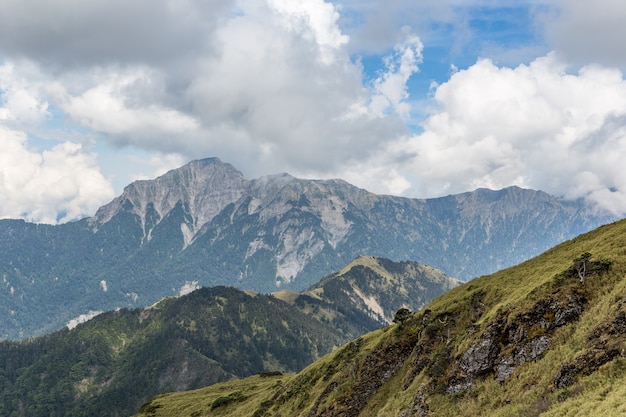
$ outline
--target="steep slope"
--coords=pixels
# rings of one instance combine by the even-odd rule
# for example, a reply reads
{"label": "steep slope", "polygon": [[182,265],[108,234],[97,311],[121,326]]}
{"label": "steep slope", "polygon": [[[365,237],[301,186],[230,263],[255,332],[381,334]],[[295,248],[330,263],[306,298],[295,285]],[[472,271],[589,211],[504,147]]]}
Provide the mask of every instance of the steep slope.
{"label": "steep slope", "polygon": [[388,312],[396,306],[410,305],[409,294],[419,300],[439,295],[458,282],[433,269],[413,262],[395,263],[385,259],[362,257],[355,260],[340,273],[327,277],[324,285],[314,289],[314,296],[295,293],[284,293],[268,296],[225,287],[199,289],[185,296],[168,298],[146,309],[122,310],[101,314],[83,324],[39,338],[20,342],[0,342],[0,416],[23,415],[128,415],[149,397],[164,391],[191,389],[236,377],[242,377],[261,372],[298,371],[324,354],[354,338],[381,326],[359,298],[327,297],[319,289],[329,289],[328,282],[340,281],[343,294],[357,294],[376,287],[376,301]]}
{"label": "steep slope", "polygon": [[213,158],[193,162],[153,180],[131,183],[119,197],[100,209],[93,218],[56,226],[31,224],[13,220],[0,220],[0,338],[21,338],[47,333],[86,312],[146,306],[165,296],[176,295],[188,287],[225,285],[267,293],[283,289],[300,291],[316,283],[319,278],[339,269],[360,254],[379,256],[394,260],[416,260],[440,269],[450,276],[467,279],[523,261],[560,242],[608,221],[610,217],[592,212],[580,202],[568,202],[540,192],[513,187],[500,191],[480,190],[459,195],[427,200],[375,195],[340,180],[302,180],[283,174],[248,180],[232,166]]}
{"label": "steep slope", "polygon": [[437,296],[459,285],[460,281],[449,277],[437,269],[415,262],[394,262],[384,258],[359,256],[339,271],[329,275],[304,292],[295,293],[284,290],[273,295],[299,307],[304,311],[341,328],[355,327],[353,334],[361,334],[391,323],[396,312],[402,307],[413,311],[421,308]]}
{"label": "steep slope", "polygon": [[150,241],[155,227],[177,206],[183,206],[188,216],[187,221],[179,224],[185,245],[189,244],[197,232],[208,222],[228,205],[240,199],[245,193],[249,183],[242,174],[229,164],[223,163],[216,158],[193,161],[178,169],[170,171],[154,180],[136,181],[125,188],[123,194],[99,209],[94,217],[88,221],[96,230],[111,220],[121,212],[128,211],[138,217],[142,232],[142,241]]}
{"label": "steep slope", "polygon": [[447,416],[470,415],[493,416],[587,416],[592,415],[619,416],[625,413],[626,357],[626,220],[603,227],[564,243],[522,264],[456,287],[401,323],[386,327],[357,339],[314,363],[298,374],[278,377],[271,381],[248,379],[186,393],[163,395],[144,405],[137,416],[178,416],[208,413],[212,408],[224,416]]}
{"label": "steep slope", "polygon": [[296,371],[347,340],[340,331],[321,323],[291,306],[270,296],[251,294],[232,288],[220,287],[195,291],[184,297],[167,299],[147,309],[130,311],[125,309],[100,315],[72,330],[64,329],[41,338],[20,342],[0,342],[0,416],[77,416],[94,415],[105,416],[128,415],[148,398],[160,392],[196,388],[217,382],[267,371]]}

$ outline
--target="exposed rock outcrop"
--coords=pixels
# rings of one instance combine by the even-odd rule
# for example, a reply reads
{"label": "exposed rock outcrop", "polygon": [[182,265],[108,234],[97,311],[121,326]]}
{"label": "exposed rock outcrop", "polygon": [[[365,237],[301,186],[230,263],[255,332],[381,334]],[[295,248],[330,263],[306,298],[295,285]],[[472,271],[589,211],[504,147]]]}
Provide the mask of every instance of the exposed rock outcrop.
{"label": "exposed rock outcrop", "polygon": [[511,317],[506,313],[501,313],[484,331],[478,341],[472,344],[456,361],[457,367],[453,369],[447,382],[446,392],[453,393],[465,390],[472,387],[477,379],[492,374],[496,380],[503,382],[510,378],[517,366],[539,359],[550,348],[550,335],[558,328],[566,325],[578,319],[582,313],[587,300],[581,292],[568,287],[557,290],[551,295],[541,299],[529,310]]}
{"label": "exposed rock outcrop", "polygon": [[573,385],[576,381],[578,377],[590,375],[603,365],[611,361],[619,356],[626,357],[626,307],[623,302],[619,302],[619,309],[613,320],[608,320],[600,324],[590,332],[588,339],[591,344],[590,348],[579,355],[572,361],[564,364],[554,378],[554,388],[558,389],[567,387]]}

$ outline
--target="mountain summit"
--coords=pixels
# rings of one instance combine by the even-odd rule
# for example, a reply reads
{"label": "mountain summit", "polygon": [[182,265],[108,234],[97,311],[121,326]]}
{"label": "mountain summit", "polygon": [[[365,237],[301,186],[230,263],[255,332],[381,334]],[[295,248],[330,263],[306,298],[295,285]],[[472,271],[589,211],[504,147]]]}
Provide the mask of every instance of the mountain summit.
{"label": "mountain summit", "polygon": [[377,195],[339,180],[305,180],[282,174],[249,180],[231,165],[213,158],[192,162],[152,180],[135,182],[126,187],[121,195],[97,211],[95,217],[57,226],[32,224],[15,220],[0,220],[0,338],[19,338],[53,330],[79,315],[94,311],[148,305],[165,296],[183,293],[200,286],[228,285],[268,293],[283,289],[303,290],[362,254],[397,260],[414,260],[438,268],[448,275],[465,280],[521,262],[560,242],[614,219],[593,212],[581,202],[565,201],[542,192],[513,187],[498,191],[481,190],[434,199],[416,199]]}
{"label": "mountain summit", "polygon": [[144,233],[143,238],[149,240],[154,227],[170,213],[181,202],[189,216],[187,222],[181,224],[181,229],[187,245],[202,226],[208,222],[229,204],[233,203],[243,196],[250,182],[230,164],[222,163],[218,158],[210,158],[193,161],[178,169],[170,171],[154,180],[146,180],[136,181],[126,187],[122,195],[100,208],[90,222],[97,229],[124,210],[129,210],[139,218]]}
{"label": "mountain summit", "polygon": [[[275,284],[300,289],[312,284],[319,276],[319,271],[328,272],[341,266],[360,253],[402,259],[418,259],[442,269],[451,275],[466,279],[517,263],[547,249],[550,245],[581,233],[609,220],[608,216],[597,216],[581,203],[562,200],[542,192],[512,187],[497,191],[484,189],[436,199],[414,199],[376,195],[339,180],[305,180],[282,174],[248,180],[231,165],[214,158],[191,162],[154,180],[135,182],[126,187],[122,195],[100,209],[89,222],[96,231],[107,223],[128,215],[134,216],[144,245],[151,239],[161,223],[177,221],[175,235],[169,239],[182,240],[181,251],[197,240],[205,253],[208,248],[230,247],[237,257],[236,275],[241,280],[259,280],[259,274],[252,267],[260,257],[274,266],[272,278],[260,286],[252,281],[251,288],[272,290]],[[487,249],[493,249],[490,261],[483,260],[479,253]],[[311,267],[322,259],[333,264],[325,268]],[[339,255],[341,260],[329,261]]]}

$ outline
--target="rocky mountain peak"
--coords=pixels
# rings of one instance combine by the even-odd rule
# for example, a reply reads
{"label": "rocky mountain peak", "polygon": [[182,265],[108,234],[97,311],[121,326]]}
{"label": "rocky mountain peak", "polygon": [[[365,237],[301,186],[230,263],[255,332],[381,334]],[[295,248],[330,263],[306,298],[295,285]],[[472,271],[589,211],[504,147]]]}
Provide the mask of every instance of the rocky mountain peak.
{"label": "rocky mountain peak", "polygon": [[150,238],[151,224],[146,221],[149,210],[155,210],[157,217],[157,223],[162,219],[181,201],[194,221],[190,224],[186,224],[187,230],[183,230],[186,240],[191,239],[200,228],[209,221],[227,205],[236,201],[244,195],[248,186],[249,182],[240,171],[236,170],[231,164],[224,163],[216,157],[193,161],[180,168],[172,170],[153,180],[138,180],[125,187],[124,192],[118,197],[105,206],[101,207],[90,222],[97,228],[105,223],[122,210],[128,210],[137,215],[141,219],[146,237]]}

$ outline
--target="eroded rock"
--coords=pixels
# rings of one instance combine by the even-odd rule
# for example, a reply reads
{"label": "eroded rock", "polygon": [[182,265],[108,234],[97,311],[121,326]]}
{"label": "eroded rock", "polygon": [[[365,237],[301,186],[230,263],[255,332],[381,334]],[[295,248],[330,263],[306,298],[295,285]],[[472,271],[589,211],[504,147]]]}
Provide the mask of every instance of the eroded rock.
{"label": "eroded rock", "polygon": [[[458,361],[459,372],[451,372],[447,381],[446,392],[451,393],[459,392],[471,388],[477,379],[493,373],[496,380],[503,382],[510,378],[517,367],[527,362],[539,360],[550,347],[550,336],[556,329],[573,322],[579,318],[583,311],[586,299],[583,295],[575,291],[558,291],[550,296],[541,299],[529,310],[520,314],[508,321],[508,313],[503,313],[495,319],[493,323],[486,328],[479,340],[468,348],[460,357]],[[611,328],[619,328],[618,323]],[[626,315],[623,321],[626,326]]]}

